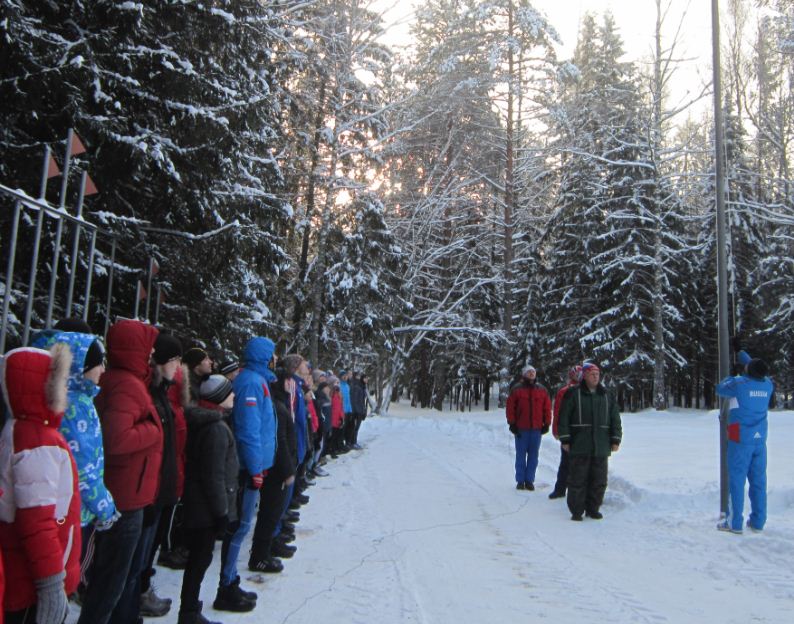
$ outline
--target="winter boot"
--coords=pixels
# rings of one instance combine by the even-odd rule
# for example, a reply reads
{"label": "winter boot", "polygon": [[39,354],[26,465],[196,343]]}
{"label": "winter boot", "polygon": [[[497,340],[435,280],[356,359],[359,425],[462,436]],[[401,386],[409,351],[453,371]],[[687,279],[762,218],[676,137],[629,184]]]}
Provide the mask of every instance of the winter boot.
{"label": "winter boot", "polygon": [[279,573],[283,571],[284,567],[280,559],[273,557],[269,557],[265,559],[254,561],[249,559],[249,570],[256,572],[273,573]]}
{"label": "winter boot", "polygon": [[188,554],[183,548],[175,548],[170,550],[161,550],[157,561],[158,565],[177,570],[184,570],[187,564]]}
{"label": "winter boot", "polygon": [[240,588],[240,584],[241,580],[239,575],[237,575],[232,583],[232,585],[236,587],[238,592],[246,599],[255,603],[258,597],[257,592],[247,591]]}
{"label": "winter boot", "polygon": [[208,620],[201,612],[203,603],[199,601],[197,610],[184,612],[180,610],[177,622],[177,624],[220,624],[222,623]]}
{"label": "winter boot", "polygon": [[170,611],[171,603],[171,599],[166,599],[158,597],[155,592],[154,587],[150,585],[150,588],[140,596],[140,614],[146,617],[160,617],[164,616]]}
{"label": "winter boot", "polygon": [[297,549],[296,547],[285,544],[283,541],[276,539],[273,542],[271,549],[271,553],[274,557],[287,558],[292,558]]}
{"label": "winter boot", "polygon": [[585,514],[589,518],[598,520],[603,518],[603,514],[598,511],[586,511]]}
{"label": "winter boot", "polygon": [[518,482],[516,485],[516,489],[519,490],[524,490],[525,488],[525,483],[523,482]]}
{"label": "winter boot", "polygon": [[257,602],[246,599],[243,595],[238,584],[233,583],[227,586],[219,585],[213,607],[217,610],[236,612],[248,612],[253,610]]}
{"label": "winter boot", "polygon": [[549,494],[548,498],[552,500],[562,498],[564,498],[566,495],[565,491],[560,491],[554,490]]}
{"label": "winter boot", "polygon": [[535,489],[534,483],[530,482],[525,482],[524,485],[525,489],[530,491],[534,491]]}

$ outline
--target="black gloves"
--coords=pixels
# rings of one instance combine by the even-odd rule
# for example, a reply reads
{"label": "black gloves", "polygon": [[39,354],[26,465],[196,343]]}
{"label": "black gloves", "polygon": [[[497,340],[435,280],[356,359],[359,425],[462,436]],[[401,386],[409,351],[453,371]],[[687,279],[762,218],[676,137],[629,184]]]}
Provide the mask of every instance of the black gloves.
{"label": "black gloves", "polygon": [[511,424],[513,423],[509,424],[509,428],[510,432],[514,435],[518,435],[518,428],[516,424]]}
{"label": "black gloves", "polygon": [[549,425],[544,424],[541,429],[541,434],[544,435],[548,433],[549,431]]}

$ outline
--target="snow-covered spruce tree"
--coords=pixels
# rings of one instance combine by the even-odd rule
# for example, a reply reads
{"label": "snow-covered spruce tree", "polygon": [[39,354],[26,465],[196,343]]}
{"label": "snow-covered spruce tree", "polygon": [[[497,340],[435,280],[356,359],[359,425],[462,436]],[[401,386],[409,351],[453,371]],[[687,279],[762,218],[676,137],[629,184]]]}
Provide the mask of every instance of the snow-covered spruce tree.
{"label": "snow-covered spruce tree", "polygon": [[449,376],[454,378],[459,362],[453,362],[452,352],[468,342],[466,334],[493,331],[501,335],[501,304],[490,307],[497,324],[480,321],[481,308],[471,300],[481,289],[490,288],[495,292],[499,269],[493,266],[496,227],[487,221],[493,209],[491,181],[498,179],[501,157],[491,134],[498,126],[498,119],[490,107],[488,84],[475,77],[484,73],[482,58],[464,46],[468,25],[455,2],[431,2],[420,7],[413,33],[417,42],[415,54],[406,67],[406,83],[422,86],[396,110],[394,126],[405,128],[389,145],[388,220],[407,256],[406,292],[408,313],[405,324],[398,328],[398,349],[390,365],[390,378],[393,385],[406,369],[405,382],[424,405],[442,406]]}
{"label": "snow-covered spruce tree", "polygon": [[[280,175],[274,151],[279,141],[278,113],[281,81],[290,66],[276,52],[284,43],[285,16],[291,3],[279,2],[268,8],[255,0],[206,4],[163,1],[142,4],[105,2],[13,3],[15,14],[3,22],[13,53],[14,64],[3,64],[2,80],[13,87],[2,107],[16,122],[3,128],[3,150],[59,139],[71,125],[77,129],[90,148],[92,175],[103,192],[95,205],[105,225],[125,238],[130,261],[145,267],[147,256],[156,256],[173,287],[160,320],[186,334],[227,342],[226,334],[242,335],[272,327],[266,302],[271,295],[267,288],[283,256],[271,233],[286,213],[276,196]],[[197,244],[192,236],[236,222],[236,226],[217,238]],[[181,232],[186,236],[164,236],[129,225],[130,221]],[[118,285],[122,303],[130,309],[134,283]]]}
{"label": "snow-covered spruce tree", "polygon": [[327,361],[329,357],[342,358],[332,363],[358,370],[374,371],[382,361],[393,356],[395,337],[392,330],[403,318],[402,302],[404,297],[402,276],[405,269],[401,248],[384,220],[383,207],[378,197],[362,194],[351,203],[348,212],[351,218],[350,230],[343,235],[340,245],[333,250],[333,264],[329,263],[321,361]]}
{"label": "snow-covered spruce tree", "polygon": [[[311,190],[311,201],[299,207],[301,244],[298,274],[304,280],[296,286],[303,291],[294,297],[296,305],[292,315],[296,344],[307,352],[310,359],[316,360],[319,356],[329,252],[328,236],[343,212],[346,201],[370,185],[369,176],[376,175],[380,164],[380,139],[386,132],[382,94],[384,82],[389,75],[390,57],[388,49],[376,41],[382,30],[380,16],[363,1],[324,0],[312,4],[312,43],[320,52],[309,57],[308,72],[313,72],[315,86],[323,84],[321,94],[318,90],[315,101],[319,109],[308,128],[297,129],[308,141],[309,163],[302,186]],[[320,63],[323,67],[318,68],[310,63]]]}
{"label": "snow-covered spruce tree", "polygon": [[575,71],[562,73],[564,90],[561,107],[554,114],[561,134],[562,174],[558,206],[550,222],[548,299],[549,359],[561,369],[586,356],[600,361],[617,382],[626,408],[642,406],[651,398],[656,346],[654,299],[658,288],[670,289],[669,274],[656,275],[658,264],[667,262],[667,246],[674,238],[658,239],[663,214],[658,199],[666,196],[659,183],[650,142],[650,111],[643,101],[637,73],[633,65],[622,62],[622,44],[612,17],[607,13],[599,25],[591,14],[584,18],[574,59]]}

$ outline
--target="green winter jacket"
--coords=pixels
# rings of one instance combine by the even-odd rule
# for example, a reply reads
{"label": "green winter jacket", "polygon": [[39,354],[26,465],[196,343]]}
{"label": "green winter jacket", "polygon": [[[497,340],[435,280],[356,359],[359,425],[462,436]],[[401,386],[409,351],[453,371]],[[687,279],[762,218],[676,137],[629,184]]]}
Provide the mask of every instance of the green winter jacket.
{"label": "green winter jacket", "polygon": [[561,444],[570,444],[570,456],[584,456],[607,457],[611,456],[611,444],[621,444],[622,436],[621,420],[616,401],[600,383],[592,393],[583,381],[580,385],[571,389],[566,393],[559,419],[558,431]]}

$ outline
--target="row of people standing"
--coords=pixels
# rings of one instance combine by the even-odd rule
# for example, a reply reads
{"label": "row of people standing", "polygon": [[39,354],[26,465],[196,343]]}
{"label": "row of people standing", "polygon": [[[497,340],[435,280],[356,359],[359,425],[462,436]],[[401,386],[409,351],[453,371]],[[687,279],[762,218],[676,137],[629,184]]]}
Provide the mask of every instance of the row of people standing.
{"label": "row of people standing", "polygon": [[[178,500],[183,506],[182,541],[187,549],[178,622],[206,622],[198,595],[218,537],[222,538],[221,572],[215,608],[237,611],[253,609],[257,594],[240,590],[237,562],[242,541],[254,520],[261,490],[262,501],[256,521],[264,550],[254,550],[248,567],[259,569],[259,555],[272,566],[275,554],[295,552],[287,543],[294,538],[294,512],[289,505],[309,501],[301,492],[314,476],[327,475],[319,464],[328,439],[314,399],[311,371],[300,356],[286,356],[284,368],[271,371],[274,343],[266,338],[253,338],[246,347],[244,369],[228,366],[227,375],[209,375],[213,364],[201,348],[183,354],[179,340],[139,321],[122,320],[109,330],[107,358],[101,341],[85,326],[66,321],[34,338],[34,347],[10,351],[4,359],[2,380],[11,412],[0,445],[0,546],[9,580],[2,607],[8,622],[62,623],[67,612],[66,596],[75,593],[82,577],[80,623],[136,624],[153,591],[148,585],[157,546],[168,541]],[[275,489],[283,500],[276,501],[270,495]],[[154,598],[170,607],[170,599]]]}

